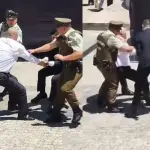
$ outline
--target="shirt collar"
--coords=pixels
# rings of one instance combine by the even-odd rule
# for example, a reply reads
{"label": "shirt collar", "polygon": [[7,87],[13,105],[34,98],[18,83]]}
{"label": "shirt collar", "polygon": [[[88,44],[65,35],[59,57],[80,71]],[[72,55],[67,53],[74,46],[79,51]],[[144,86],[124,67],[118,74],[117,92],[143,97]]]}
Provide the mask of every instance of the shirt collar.
{"label": "shirt collar", "polygon": [[65,37],[69,37],[67,36],[73,31],[75,30],[72,28],[71,28],[65,33]]}
{"label": "shirt collar", "polygon": [[115,35],[112,31],[108,30],[109,33],[115,36]]}

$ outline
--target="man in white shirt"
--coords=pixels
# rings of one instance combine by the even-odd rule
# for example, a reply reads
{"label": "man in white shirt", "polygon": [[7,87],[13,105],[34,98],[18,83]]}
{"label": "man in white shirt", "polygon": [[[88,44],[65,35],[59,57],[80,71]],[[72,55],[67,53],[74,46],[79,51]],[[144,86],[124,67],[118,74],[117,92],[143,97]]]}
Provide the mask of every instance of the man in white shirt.
{"label": "man in white shirt", "polygon": [[[21,120],[31,119],[32,118],[28,117],[28,111],[27,98],[26,91],[25,87],[22,86],[14,76],[10,74],[10,72],[13,66],[16,62],[19,56],[31,62],[45,67],[47,65],[42,61],[41,61],[27,52],[25,48],[21,43],[17,42],[18,34],[17,30],[13,28],[9,28],[8,33],[8,38],[0,38],[0,86],[2,86],[6,88],[11,96],[11,100],[10,100],[8,105],[13,106],[10,104],[14,102],[13,101],[14,99],[17,103],[19,107],[18,119]],[[12,98],[13,97],[15,98]]]}
{"label": "man in white shirt", "polygon": [[[128,87],[126,79],[131,79],[129,80],[135,81],[137,73],[136,70],[132,69],[130,66],[130,57],[128,57],[132,54],[128,52],[119,52],[118,55],[116,63],[118,74],[119,72],[119,80],[122,87],[121,90],[122,88],[122,94],[125,95],[133,95],[134,93],[128,89]],[[126,38],[126,34],[125,29],[123,29],[119,32],[121,33],[116,36],[127,45],[128,45]],[[132,53],[133,55],[133,52]]]}

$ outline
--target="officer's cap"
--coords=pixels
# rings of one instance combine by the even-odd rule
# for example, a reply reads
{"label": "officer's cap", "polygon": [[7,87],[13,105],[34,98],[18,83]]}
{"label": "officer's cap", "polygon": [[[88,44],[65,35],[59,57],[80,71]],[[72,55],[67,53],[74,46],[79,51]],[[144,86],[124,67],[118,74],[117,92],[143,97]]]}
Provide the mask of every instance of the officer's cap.
{"label": "officer's cap", "polygon": [[55,18],[56,23],[57,27],[57,28],[62,26],[66,27],[70,25],[72,21],[71,19],[67,18]]}
{"label": "officer's cap", "polygon": [[109,24],[109,26],[116,28],[121,28],[123,26],[123,22],[119,21],[110,21]]}
{"label": "officer's cap", "polygon": [[18,13],[15,12],[11,10],[8,10],[6,13],[6,18],[9,19],[16,19],[18,17]]}

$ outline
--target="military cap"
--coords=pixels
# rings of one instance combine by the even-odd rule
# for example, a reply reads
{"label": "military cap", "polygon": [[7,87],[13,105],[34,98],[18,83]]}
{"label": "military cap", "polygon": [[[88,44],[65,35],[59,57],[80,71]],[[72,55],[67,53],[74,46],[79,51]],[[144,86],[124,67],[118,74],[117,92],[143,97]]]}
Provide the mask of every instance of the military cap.
{"label": "military cap", "polygon": [[55,18],[56,23],[57,27],[65,26],[69,26],[71,24],[72,20],[68,18]]}
{"label": "military cap", "polygon": [[6,18],[10,19],[14,19],[18,17],[18,13],[15,12],[11,10],[8,10],[6,13]]}
{"label": "military cap", "polygon": [[110,21],[109,24],[115,26],[119,26],[117,27],[123,26],[123,22],[119,21]]}

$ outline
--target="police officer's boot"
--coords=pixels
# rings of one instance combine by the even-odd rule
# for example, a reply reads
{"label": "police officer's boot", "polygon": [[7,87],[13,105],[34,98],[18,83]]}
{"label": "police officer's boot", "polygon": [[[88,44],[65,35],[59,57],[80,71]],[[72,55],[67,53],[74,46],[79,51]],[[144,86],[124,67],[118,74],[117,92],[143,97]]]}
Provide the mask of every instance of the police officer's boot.
{"label": "police officer's boot", "polygon": [[47,98],[47,94],[45,93],[39,93],[36,97],[31,100],[31,103],[38,103],[40,100],[45,99]]}
{"label": "police officer's boot", "polygon": [[127,87],[122,87],[122,95],[134,95],[134,92],[130,91]]}
{"label": "police officer's boot", "polygon": [[80,121],[83,115],[83,114],[82,110],[78,107],[77,107],[73,109],[73,115],[72,124],[78,124]]}

